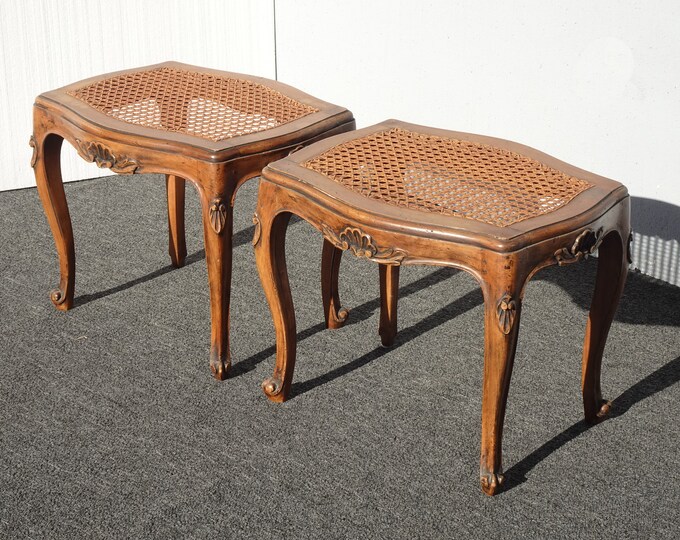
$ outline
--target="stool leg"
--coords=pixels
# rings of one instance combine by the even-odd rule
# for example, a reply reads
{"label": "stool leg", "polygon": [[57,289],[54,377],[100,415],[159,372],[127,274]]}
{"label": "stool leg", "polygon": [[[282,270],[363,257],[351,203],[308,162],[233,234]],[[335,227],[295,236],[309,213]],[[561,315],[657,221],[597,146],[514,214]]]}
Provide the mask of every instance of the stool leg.
{"label": "stool leg", "polygon": [[50,291],[50,297],[57,309],[65,311],[71,308],[73,304],[75,276],[75,256],[73,236],[71,221],[62,181],[60,163],[60,154],[63,138],[53,134],[49,134],[41,138],[32,137],[30,143],[34,148],[33,166],[39,195],[54,238],[60,264],[60,283],[58,288]]}
{"label": "stool leg", "polygon": [[520,292],[523,286],[515,281],[504,288],[499,280],[486,284],[485,299],[485,343],[482,418],[480,477],[482,490],[488,495],[496,495],[504,480],[502,465],[502,439],[505,411],[515,352],[520,321],[521,303]]}
{"label": "stool leg", "polygon": [[394,342],[397,331],[397,308],[399,281],[399,275],[400,267],[396,265],[389,265],[379,264],[380,288],[380,314],[379,333],[382,345],[389,348]]}
{"label": "stool leg", "polygon": [[338,289],[339,269],[342,256],[342,250],[338,249],[331,243],[324,238],[322,252],[321,275],[321,285],[323,306],[326,328],[333,329],[341,328],[346,322],[350,311],[341,307]]}
{"label": "stool leg", "polygon": [[185,239],[185,179],[174,175],[166,175],[166,183],[168,214],[169,248],[169,254],[171,258],[172,265],[178,268],[183,267],[187,253]]}
{"label": "stool leg", "polygon": [[[296,352],[296,327],[294,309],[290,288],[285,257],[285,236],[290,217],[290,213],[282,213],[272,219],[259,208],[262,229],[259,241],[255,246],[256,261],[262,285],[271,311],[276,333],[276,363],[273,375],[262,383],[263,390],[269,399],[275,402],[284,402],[289,394],[294,369]],[[259,200],[263,200],[264,191],[261,186]]]}
{"label": "stool leg", "polygon": [[595,288],[586,329],[582,366],[582,392],[584,404],[585,420],[590,423],[597,423],[608,415],[611,403],[602,398],[600,381],[602,357],[608,333],[626,281],[628,265],[624,240],[618,232],[612,232],[606,236],[598,250],[598,267]]}
{"label": "stool leg", "polygon": [[205,246],[210,292],[211,322],[211,338],[210,367],[215,379],[224,380],[231,366],[229,343],[229,320],[232,265],[232,248],[233,214],[227,198],[216,198],[208,202],[202,196]]}

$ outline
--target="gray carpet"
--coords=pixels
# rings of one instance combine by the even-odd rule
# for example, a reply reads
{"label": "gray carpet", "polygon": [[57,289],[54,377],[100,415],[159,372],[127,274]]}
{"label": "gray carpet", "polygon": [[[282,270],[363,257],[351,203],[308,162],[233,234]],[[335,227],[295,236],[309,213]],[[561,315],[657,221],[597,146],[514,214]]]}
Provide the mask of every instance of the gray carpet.
{"label": "gray carpet", "polygon": [[283,405],[270,404],[259,387],[274,365],[274,331],[257,276],[250,240],[257,182],[249,183],[238,196],[235,221],[236,243],[232,301],[233,377],[220,384],[209,375],[209,300],[198,200],[193,190],[187,191],[188,265],[178,271],[169,267],[163,181],[159,176],[111,177],[67,185],[77,249],[76,307],[68,313],[56,312],[47,295],[58,281],[58,265],[52,239],[34,188],[0,194],[0,536],[10,538],[498,538],[677,538],[679,513],[680,289],[632,273],[604,355],[603,390],[614,402],[614,417],[591,429],[583,423],[579,388],[582,339],[596,261],[543,271],[528,285],[503,441],[508,490],[491,499],[480,492],[478,473],[483,342],[481,294],[471,276],[448,269],[405,267],[402,271],[399,335],[392,350],[379,347],[377,267],[368,261],[345,257],[341,273],[342,300],[352,311],[350,324],[339,331],[323,331],[319,281],[320,235],[299,220],[289,227],[287,250],[299,331],[298,358],[292,399]]}

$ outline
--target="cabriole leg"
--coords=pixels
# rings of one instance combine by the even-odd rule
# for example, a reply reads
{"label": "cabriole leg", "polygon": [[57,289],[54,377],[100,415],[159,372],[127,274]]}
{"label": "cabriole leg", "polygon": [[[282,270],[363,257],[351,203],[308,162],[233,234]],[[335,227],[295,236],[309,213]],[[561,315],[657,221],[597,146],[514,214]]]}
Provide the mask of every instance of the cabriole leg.
{"label": "cabriole leg", "polygon": [[602,357],[608,333],[626,281],[628,265],[624,240],[628,237],[627,232],[623,236],[615,231],[606,236],[599,247],[598,264],[596,283],[586,329],[582,366],[582,391],[584,406],[585,420],[590,423],[597,423],[609,414],[610,403],[602,398],[600,381]]}
{"label": "cabriole leg", "polygon": [[[515,353],[520,320],[522,283],[512,275],[505,278],[498,276],[491,282],[485,284],[485,343],[482,418],[480,477],[482,490],[488,495],[493,495],[498,492],[504,480],[502,465],[502,440],[505,412]],[[514,263],[505,266],[514,267]]]}
{"label": "cabriole leg", "polygon": [[347,309],[341,307],[338,288],[339,271],[342,255],[342,250],[337,248],[331,243],[324,238],[322,253],[321,278],[322,298],[326,328],[333,329],[341,328],[346,323],[349,313]]}
{"label": "cabriole leg", "polygon": [[178,268],[183,267],[187,253],[185,238],[185,179],[174,175],[166,175],[167,206],[168,214],[169,249],[172,265]]}
{"label": "cabriole leg", "polygon": [[232,238],[233,220],[232,209],[224,200],[229,201],[229,198],[214,198],[206,202],[202,196],[205,246],[210,292],[211,320],[211,338],[210,367],[215,379],[224,380],[231,366],[229,343],[229,326],[230,296],[232,265]]}
{"label": "cabriole leg", "polygon": [[400,266],[394,265],[389,265],[379,264],[380,288],[380,314],[379,333],[382,345],[386,347],[391,346],[394,342],[397,331],[397,308]]}
{"label": "cabriole leg", "polygon": [[261,223],[261,234],[255,242],[255,251],[257,266],[261,281],[272,315],[276,336],[276,362],[273,376],[265,380],[262,385],[264,391],[268,398],[275,402],[284,402],[289,394],[294,370],[296,351],[296,327],[294,309],[290,288],[285,257],[285,235],[291,215],[287,213],[282,213],[272,217],[273,212],[267,206],[267,201],[272,200],[274,188],[269,182],[262,181],[260,186],[258,212]]}
{"label": "cabriole leg", "polygon": [[71,221],[62,181],[60,162],[60,154],[63,138],[54,134],[31,137],[30,144],[33,148],[33,157],[31,162],[33,166],[39,195],[49,224],[53,235],[60,265],[60,281],[58,289],[50,291],[50,297],[57,309],[65,311],[73,306],[75,275],[75,256],[73,236]]}

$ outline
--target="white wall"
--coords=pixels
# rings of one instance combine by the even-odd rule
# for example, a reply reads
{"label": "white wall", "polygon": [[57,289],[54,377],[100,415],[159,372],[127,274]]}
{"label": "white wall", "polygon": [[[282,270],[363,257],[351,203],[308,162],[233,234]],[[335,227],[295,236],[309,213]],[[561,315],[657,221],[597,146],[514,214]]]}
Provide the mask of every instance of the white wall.
{"label": "white wall", "polygon": [[417,123],[496,136],[528,144],[578,166],[623,182],[633,195],[634,228],[641,228],[634,244],[635,265],[652,275],[680,285],[679,257],[680,185],[680,3],[676,0],[572,0],[568,1],[410,0],[276,0],[278,77],[283,81],[353,110],[359,127],[393,117]]}
{"label": "white wall", "polygon": [[[27,144],[32,131],[32,103],[38,94],[88,77],[112,71],[173,60],[273,78],[275,73],[273,0],[79,0],[0,0],[0,161],[2,168],[0,191],[36,185],[29,163],[31,152]],[[64,180],[70,180],[97,177],[109,173],[81,160],[70,146],[65,144],[62,154]]]}

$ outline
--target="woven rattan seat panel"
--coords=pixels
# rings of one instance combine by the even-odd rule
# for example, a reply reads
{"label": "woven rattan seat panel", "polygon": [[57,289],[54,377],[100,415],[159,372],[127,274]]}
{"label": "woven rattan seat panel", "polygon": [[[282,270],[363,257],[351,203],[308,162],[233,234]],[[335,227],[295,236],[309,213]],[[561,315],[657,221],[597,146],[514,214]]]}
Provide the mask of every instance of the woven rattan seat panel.
{"label": "woven rattan seat panel", "polygon": [[134,72],[105,79],[68,93],[83,101],[95,109],[107,115],[126,122],[156,129],[187,134],[217,142],[222,140],[262,131],[287,123],[318,111],[266,86],[253,81],[173,68],[164,67],[155,69]]}
{"label": "woven rattan seat panel", "polygon": [[303,166],[318,172],[362,195],[393,205],[470,219],[501,227],[554,211],[591,186],[588,182],[565,174],[526,156],[480,143],[413,132],[395,127],[340,144],[315,157],[304,162]]}

